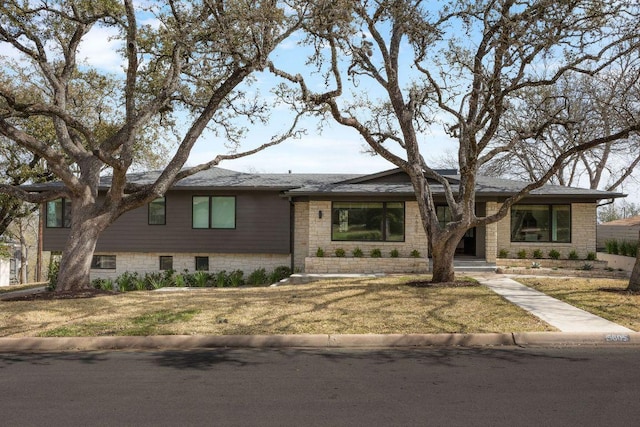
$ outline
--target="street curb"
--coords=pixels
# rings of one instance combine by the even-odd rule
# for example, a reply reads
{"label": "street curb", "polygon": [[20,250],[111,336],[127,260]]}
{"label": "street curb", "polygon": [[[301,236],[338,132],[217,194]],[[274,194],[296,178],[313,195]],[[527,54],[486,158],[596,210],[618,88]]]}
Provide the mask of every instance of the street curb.
{"label": "street curb", "polygon": [[102,351],[113,350],[180,350],[216,348],[388,348],[411,347],[445,347],[512,346],[535,347],[582,346],[640,346],[640,333],[597,333],[527,332],[521,333],[442,334],[319,334],[311,335],[199,336],[179,335],[131,337],[127,336],[54,338],[50,337],[0,338],[0,353],[31,352]]}

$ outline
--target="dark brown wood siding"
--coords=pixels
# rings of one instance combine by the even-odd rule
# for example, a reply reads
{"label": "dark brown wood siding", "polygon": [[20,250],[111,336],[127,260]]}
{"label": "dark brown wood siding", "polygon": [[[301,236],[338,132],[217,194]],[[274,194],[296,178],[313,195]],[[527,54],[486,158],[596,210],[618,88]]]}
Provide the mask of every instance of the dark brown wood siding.
{"label": "dark brown wood siding", "polygon": [[[166,225],[148,225],[148,207],[144,206],[126,213],[112,224],[99,238],[96,251],[105,252],[155,252],[178,253],[190,252],[215,253],[269,253],[286,254],[290,253],[290,208],[288,200],[280,197],[277,192],[251,192],[173,191],[166,194]],[[192,229],[192,196],[236,196],[236,229]],[[59,251],[63,249],[69,229],[44,228],[44,251]]]}

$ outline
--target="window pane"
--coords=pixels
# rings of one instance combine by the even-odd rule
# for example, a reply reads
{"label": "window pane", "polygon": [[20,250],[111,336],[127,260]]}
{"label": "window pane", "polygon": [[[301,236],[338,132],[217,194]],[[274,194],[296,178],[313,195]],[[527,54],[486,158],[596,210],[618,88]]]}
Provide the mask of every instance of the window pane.
{"label": "window pane", "polygon": [[332,240],[339,240],[364,241],[379,241],[383,240],[383,221],[384,207],[382,202],[357,203],[359,202],[350,203],[337,202],[333,204],[332,221]]}
{"label": "window pane", "polygon": [[570,205],[516,205],[511,208],[511,241],[518,241],[547,242],[562,242],[566,243],[571,241],[571,210]]}
{"label": "window pane", "polygon": [[570,205],[554,205],[552,208],[552,241],[557,242],[562,242],[567,243],[571,241],[571,214]]}
{"label": "window pane", "polygon": [[91,268],[94,269],[116,269],[116,255],[94,255],[92,259]]}
{"label": "window pane", "polygon": [[159,258],[160,270],[169,270],[173,269],[173,257],[171,256],[160,256]]}
{"label": "window pane", "polygon": [[195,258],[195,269],[198,271],[208,271],[209,269],[209,257],[205,257],[197,256]]}
{"label": "window pane", "polygon": [[549,205],[525,205],[517,206],[511,207],[511,241],[522,241],[545,242],[550,240],[549,231],[550,227],[549,214]]}
{"label": "window pane", "polygon": [[404,241],[404,203],[399,202],[397,203],[386,203],[386,228],[385,233],[387,241]]}
{"label": "window pane", "polygon": [[63,204],[62,199],[57,199],[52,201],[47,202],[46,207],[46,226],[49,228],[58,228],[62,227],[63,221],[63,214],[62,212],[63,208]]}
{"label": "window pane", "polygon": [[209,228],[209,197],[203,197],[197,196],[193,198],[193,228]]}
{"label": "window pane", "polygon": [[149,214],[148,223],[151,225],[164,225],[166,222],[165,212],[166,213],[165,206],[165,198],[161,197],[156,199],[149,204]]}
{"label": "window pane", "polygon": [[211,228],[222,228],[231,229],[235,228],[235,197],[212,197]]}

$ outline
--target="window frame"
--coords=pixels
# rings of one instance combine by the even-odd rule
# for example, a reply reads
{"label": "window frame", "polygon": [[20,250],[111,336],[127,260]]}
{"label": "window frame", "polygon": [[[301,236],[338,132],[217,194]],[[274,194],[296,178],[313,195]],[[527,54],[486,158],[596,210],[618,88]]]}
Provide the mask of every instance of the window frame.
{"label": "window frame", "polygon": [[[331,231],[331,242],[355,242],[388,243],[404,243],[406,240],[406,202],[397,200],[383,201],[370,200],[368,201],[332,201],[331,210],[331,225],[330,223]],[[386,224],[388,222],[387,218],[388,204],[402,204],[402,240],[389,240],[386,231],[386,227],[381,227],[381,240],[351,239],[336,239],[334,236],[334,225],[333,221],[335,209],[341,209],[334,206],[341,203],[358,204],[382,203],[382,224]]]}
{"label": "window frame", "polygon": [[[237,196],[219,195],[192,195],[192,216],[192,229],[199,230],[204,230],[208,229],[217,230],[233,230],[237,229]],[[217,198],[226,198],[233,199],[233,227],[213,227],[213,218],[212,211],[213,213],[214,199]],[[195,212],[194,205],[194,200],[197,198],[208,198],[207,211],[207,215],[208,227],[196,227],[194,224],[194,216]]]}
{"label": "window frame", "polygon": [[[166,196],[161,196],[163,197],[159,197],[148,203],[147,207],[148,209],[148,225],[166,225],[166,211],[167,213],[166,207],[167,209],[166,200]],[[163,213],[162,216],[162,222],[152,222],[151,207],[152,204],[158,203],[159,200],[162,200]]]}
{"label": "window frame", "polygon": [[[71,206],[71,202],[68,198],[60,197],[46,202],[44,210],[45,210],[45,228],[50,228],[54,229],[59,228],[71,228],[71,214],[72,210]],[[48,207],[50,203],[58,201],[61,201],[61,206],[60,221],[61,225],[49,225],[49,221],[50,217]]]}
{"label": "window frame", "polygon": [[[109,255],[99,254],[97,255],[93,255],[90,269],[97,270],[116,270],[117,266],[117,255]],[[101,261],[106,258],[113,261],[113,266],[103,266]]]}
{"label": "window frame", "polygon": [[[510,243],[527,244],[571,244],[573,236],[573,228],[572,207],[572,203],[519,203],[513,205],[510,210],[509,222],[510,232]],[[513,219],[514,207],[536,206],[543,206],[547,207],[547,219],[549,225],[547,231],[547,240],[514,240]],[[553,215],[554,207],[568,207],[568,216],[569,220],[568,229],[568,240],[553,240],[554,229],[553,222]],[[557,223],[556,225],[556,232],[557,230]]]}

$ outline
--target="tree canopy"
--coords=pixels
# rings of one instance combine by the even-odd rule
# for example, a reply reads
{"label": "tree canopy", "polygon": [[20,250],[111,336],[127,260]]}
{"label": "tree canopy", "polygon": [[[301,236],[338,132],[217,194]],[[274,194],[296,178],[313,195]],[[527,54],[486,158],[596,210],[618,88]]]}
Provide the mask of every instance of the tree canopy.
{"label": "tree canopy", "polygon": [[[299,28],[307,13],[304,2],[267,0],[263,1],[235,0],[154,2],[144,6],[130,0],[70,1],[64,0],[32,2],[13,0],[0,4],[0,47],[4,55],[0,75],[0,134],[4,145],[14,145],[33,154],[64,185],[39,193],[32,193],[10,183],[0,184],[0,191],[26,201],[37,203],[62,197],[70,200],[72,208],[71,229],[60,267],[61,291],[89,287],[89,266],[99,233],[123,213],[147,203],[165,193],[175,181],[212,166],[224,159],[248,155],[293,136],[296,119],[294,114],[291,128],[256,147],[240,151],[242,128],[235,124],[234,118],[266,119],[268,109],[264,102],[248,96],[242,89],[254,72],[265,69],[272,50]],[[79,55],[85,39],[95,30],[107,30],[113,40],[118,41],[121,67],[107,70],[82,62]],[[164,159],[164,168],[155,182],[137,187],[127,180],[127,174],[141,158],[141,153],[157,153],[167,137],[174,145],[172,154]],[[205,164],[183,169],[193,145],[208,126],[225,135],[230,148]],[[100,178],[106,172],[112,177],[110,187],[104,196],[98,194]]]}
{"label": "tree canopy", "polygon": [[[313,50],[308,62],[324,74],[327,84],[319,90],[308,83],[307,73],[289,72],[286,64],[272,64],[272,70],[292,83],[287,90],[296,91],[303,102],[316,108],[318,113],[358,132],[371,150],[405,171],[411,178],[418,199],[422,221],[428,237],[435,281],[453,280],[453,256],[455,247],[468,229],[494,222],[506,216],[510,206],[547,182],[574,157],[600,146],[633,137],[640,128],[637,103],[627,102],[627,91],[597,85],[620,64],[627,64],[625,84],[637,85],[640,38],[640,6],[633,2],[529,0],[437,1],[360,0],[336,2],[322,1],[316,3],[319,17],[306,26],[308,46]],[[546,135],[574,135],[531,182],[501,204],[497,211],[478,217],[475,212],[476,176],[480,167],[498,156],[512,154],[522,143],[534,147],[547,142]],[[574,110],[580,109],[580,99],[559,96],[563,83],[576,84],[580,81],[594,82],[591,86],[609,90],[609,103],[626,107],[606,129],[575,136]],[[454,186],[426,161],[424,154],[429,152],[429,132],[443,128],[456,150],[460,181]],[[438,221],[435,199],[428,179],[443,186],[446,206],[452,211],[452,221],[443,226]]]}

